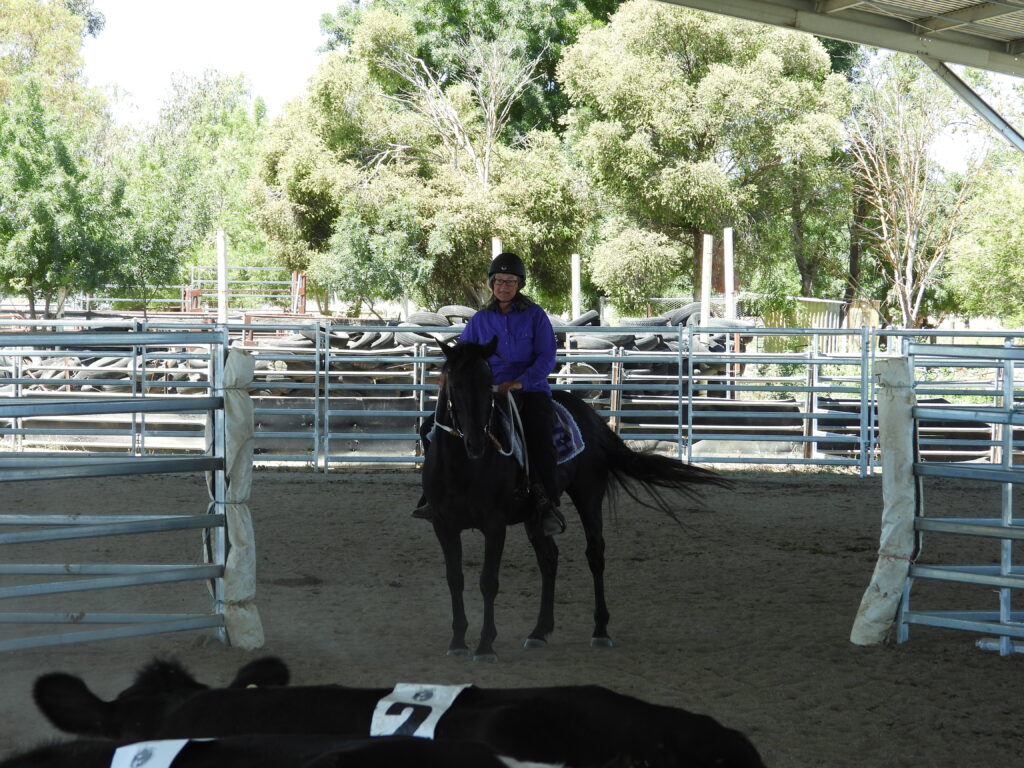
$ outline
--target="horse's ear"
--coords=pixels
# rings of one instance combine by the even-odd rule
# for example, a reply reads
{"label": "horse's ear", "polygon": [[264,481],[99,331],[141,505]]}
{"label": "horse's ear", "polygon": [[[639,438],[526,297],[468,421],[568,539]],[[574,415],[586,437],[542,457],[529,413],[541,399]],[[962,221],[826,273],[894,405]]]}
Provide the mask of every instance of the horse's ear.
{"label": "horse's ear", "polygon": [[498,338],[496,334],[488,344],[484,346],[483,351],[483,355],[485,358],[489,358],[494,355],[498,345]]}
{"label": "horse's ear", "polygon": [[450,356],[451,351],[454,345],[449,344],[441,339],[435,339],[436,342],[441,351],[444,355],[447,360]]}

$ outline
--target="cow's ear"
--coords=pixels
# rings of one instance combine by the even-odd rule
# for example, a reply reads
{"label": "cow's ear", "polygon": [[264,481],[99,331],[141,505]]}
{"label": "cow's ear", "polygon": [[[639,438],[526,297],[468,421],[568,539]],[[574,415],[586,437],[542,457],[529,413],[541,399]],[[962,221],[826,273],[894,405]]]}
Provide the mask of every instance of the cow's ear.
{"label": "cow's ear", "polygon": [[55,727],[65,732],[83,736],[117,738],[121,736],[120,729],[111,721],[112,705],[99,699],[80,678],[64,673],[50,673],[37,678],[33,688],[33,697],[39,710]]}
{"label": "cow's ear", "polygon": [[229,687],[234,688],[264,687],[271,686],[287,686],[290,680],[290,673],[286,664],[279,658],[269,655],[246,664],[239,669]]}
{"label": "cow's ear", "polygon": [[490,342],[483,347],[483,355],[486,359],[494,355],[498,345],[498,339],[497,335],[492,337]]}

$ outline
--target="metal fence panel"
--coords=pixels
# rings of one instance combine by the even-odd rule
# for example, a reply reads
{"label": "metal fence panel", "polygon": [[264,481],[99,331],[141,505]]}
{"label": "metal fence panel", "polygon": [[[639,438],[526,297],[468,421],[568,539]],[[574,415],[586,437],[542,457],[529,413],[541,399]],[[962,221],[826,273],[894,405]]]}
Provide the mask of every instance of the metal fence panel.
{"label": "metal fence panel", "polygon": [[[843,466],[868,475],[878,464],[872,369],[875,357],[898,353],[904,338],[942,351],[939,341],[961,347],[1021,338],[1024,332],[915,331],[746,327],[741,325],[657,325],[658,319],[641,319],[651,324],[622,326],[556,325],[560,346],[551,386],[572,391],[585,398],[623,438],[697,463]],[[256,412],[256,462],[299,465],[326,471],[361,464],[417,465],[422,459],[418,438],[420,420],[434,411],[437,376],[443,360],[435,341],[456,338],[461,326],[398,324],[364,320],[287,322],[264,317],[259,322],[226,324],[232,343],[256,356],[257,375],[250,389]],[[138,355],[92,349],[90,359],[15,355],[5,343],[0,355],[0,389],[22,397],[57,398],[61,392],[90,392],[95,397],[140,394],[199,397],[209,394],[203,380],[204,356],[193,349],[146,349]],[[172,450],[201,453],[202,413],[167,412],[126,416],[0,421],[0,433],[10,449],[117,451],[146,455]],[[939,354],[928,358],[931,375],[917,385],[922,404],[941,409],[970,400],[983,405],[1001,394],[1001,385],[975,357],[953,367]],[[994,448],[991,428],[974,421],[955,423],[935,411],[922,421],[922,444],[927,461],[962,461],[988,454]],[[121,323],[124,327],[155,332],[211,330],[209,322],[160,320]],[[91,341],[103,341],[94,323],[80,326]],[[48,328],[76,328],[73,320],[57,325],[47,320]]]}
{"label": "metal fence panel", "polygon": [[[941,420],[955,425],[970,424],[977,426],[986,439],[976,441],[983,449],[983,457],[970,462],[916,461],[914,471],[919,490],[927,477],[943,477],[998,483],[1001,492],[999,510],[978,510],[977,517],[957,518],[942,515],[942,501],[925,504],[920,493],[914,531],[992,539],[997,564],[955,564],[927,562],[928,552],[923,546],[909,569],[898,620],[898,639],[904,643],[909,637],[909,626],[916,624],[996,635],[978,641],[978,647],[1005,655],[1024,651],[1021,613],[1014,610],[1014,600],[1024,588],[1024,566],[1016,562],[1014,546],[1024,533],[1014,512],[1013,497],[1015,487],[1024,481],[1018,461],[1024,442],[1021,438],[1024,416],[1020,404],[1024,396],[1024,347],[1016,345],[1021,339],[1010,337],[1001,346],[983,345],[922,344],[909,339],[903,344],[915,370],[933,389],[937,373],[948,389],[954,389],[952,371],[959,368],[970,372],[970,384],[983,383],[983,387],[965,386],[955,390],[963,401],[938,407],[916,405],[913,415],[916,425]],[[988,610],[950,611],[946,605],[935,606],[936,595],[922,599],[915,582],[949,583],[980,588],[971,593],[980,604],[995,602]],[[918,425],[920,453],[935,442],[922,435]],[[991,405],[979,404],[976,400],[991,400]]]}
{"label": "metal fence panel", "polygon": [[[226,498],[224,475],[223,363],[228,343],[226,330],[207,327],[198,331],[168,330],[155,331],[121,327],[75,331],[57,323],[44,333],[16,332],[2,335],[5,381],[0,380],[0,429],[10,450],[0,456],[0,482],[63,479],[164,472],[201,471],[212,474],[213,510],[220,510]],[[209,511],[203,515],[42,515],[23,510],[0,514],[0,525],[11,532],[0,533],[4,553],[28,551],[28,556],[60,557],[63,549],[53,543],[88,538],[201,529],[209,541],[209,562],[203,565],[174,563],[126,564],[56,562],[50,563],[5,562],[0,565],[0,598],[13,608],[0,614],[0,623],[15,632],[0,639],[0,651],[201,628],[216,628],[224,638],[224,618],[221,611],[226,552],[223,539],[224,514]],[[211,581],[215,595],[208,611],[154,613],[91,611],[87,598],[78,597],[74,609],[38,610],[64,595],[190,581]],[[213,425],[214,447],[172,451],[147,444],[145,420],[183,413],[195,415],[200,431],[208,419]],[[153,361],[173,349],[194,349],[187,358],[204,361],[202,382],[189,382],[197,396],[155,395]],[[106,629],[26,636],[21,627],[39,624],[79,625],[87,623],[110,624]],[[112,360],[125,363],[113,377],[97,377],[94,363]],[[127,417],[111,427],[94,426],[115,416]],[[25,577],[72,577],[25,582]],[[69,435],[88,440],[81,445],[66,441]],[[91,428],[68,428],[60,424],[93,424]],[[52,441],[52,451],[34,450]],[[207,498],[196,503],[207,508]]]}

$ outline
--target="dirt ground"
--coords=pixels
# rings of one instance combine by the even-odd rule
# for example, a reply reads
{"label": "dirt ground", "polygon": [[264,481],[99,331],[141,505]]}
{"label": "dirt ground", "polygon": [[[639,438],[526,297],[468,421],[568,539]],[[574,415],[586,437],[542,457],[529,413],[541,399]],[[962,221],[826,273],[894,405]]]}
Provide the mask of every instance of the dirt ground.
{"label": "dirt ground", "polygon": [[[615,649],[589,648],[592,596],[578,520],[558,541],[562,554],[557,594],[557,631],[547,650],[523,650],[522,641],[535,620],[538,579],[531,551],[521,530],[509,532],[498,606],[498,664],[482,664],[445,657],[450,617],[441,556],[429,524],[408,517],[418,495],[418,476],[412,472],[320,474],[265,470],[256,474],[252,502],[258,549],[258,604],[267,638],[264,649],[250,652],[222,645],[205,630],[0,653],[0,756],[58,735],[32,707],[30,691],[36,675],[59,669],[81,675],[102,697],[112,697],[129,683],[137,669],[153,656],[176,656],[206,683],[225,684],[238,666],[262,653],[279,655],[290,664],[295,684],[334,683],[386,687],[396,682],[471,683],[487,687],[594,683],[656,702],[707,714],[748,734],[772,768],[974,767],[1024,764],[1024,721],[1019,710],[1024,660],[977,650],[973,634],[920,627],[905,645],[863,648],[848,642],[851,624],[875,563],[882,481],[833,472],[729,472],[736,489],[708,491],[703,509],[680,508],[682,526],[623,498],[615,514],[606,514],[607,580]],[[171,475],[6,484],[5,510],[36,513],[202,512],[206,493],[199,476]],[[6,548],[4,562],[197,562],[200,556],[197,531]],[[998,489],[982,485],[933,479],[926,496],[931,509],[968,515],[998,509]],[[208,609],[205,587],[192,582],[143,591],[136,587],[103,593],[139,610]],[[939,541],[926,541],[925,554],[977,563],[993,561],[997,544],[986,540]],[[476,583],[481,553],[479,534],[468,532],[465,537],[471,636],[476,634],[481,609]],[[82,592],[55,601],[66,610],[94,610]],[[5,601],[2,610],[48,610],[46,601]],[[995,608],[994,594],[967,595],[973,603],[948,608]]]}

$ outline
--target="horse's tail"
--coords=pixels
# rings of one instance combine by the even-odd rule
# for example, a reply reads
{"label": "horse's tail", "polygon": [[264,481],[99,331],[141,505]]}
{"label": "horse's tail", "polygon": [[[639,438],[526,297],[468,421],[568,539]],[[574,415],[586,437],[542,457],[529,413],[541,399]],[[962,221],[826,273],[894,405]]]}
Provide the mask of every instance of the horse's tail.
{"label": "horse's tail", "polygon": [[659,510],[676,519],[674,510],[664,492],[681,494],[690,498],[699,498],[699,487],[710,485],[726,488],[732,488],[732,482],[712,470],[691,465],[659,454],[633,450],[612,430],[591,407],[571,394],[556,392],[555,397],[568,408],[579,424],[587,442],[587,448],[602,456],[610,477],[609,490],[621,489],[637,502],[650,508]]}

